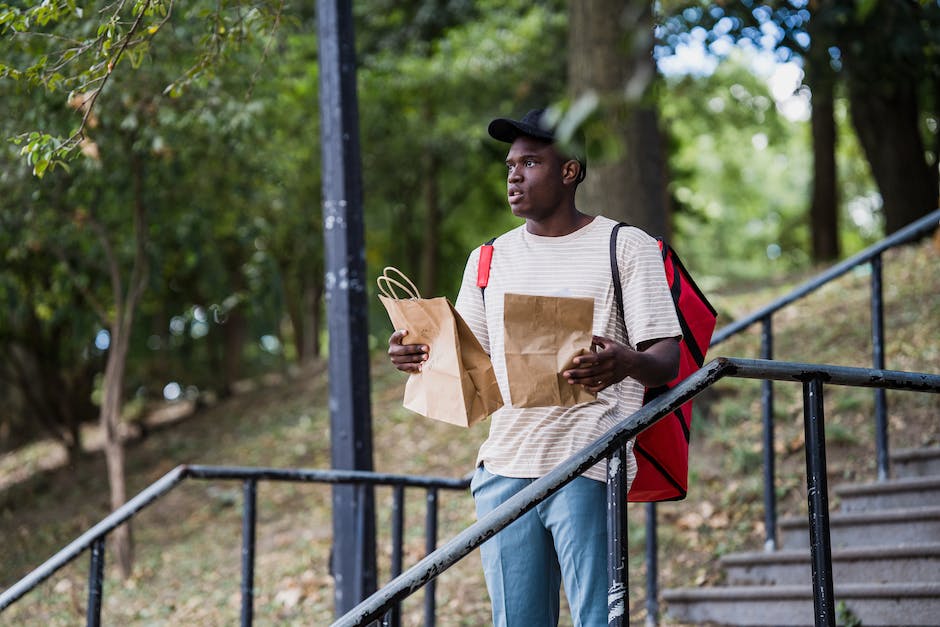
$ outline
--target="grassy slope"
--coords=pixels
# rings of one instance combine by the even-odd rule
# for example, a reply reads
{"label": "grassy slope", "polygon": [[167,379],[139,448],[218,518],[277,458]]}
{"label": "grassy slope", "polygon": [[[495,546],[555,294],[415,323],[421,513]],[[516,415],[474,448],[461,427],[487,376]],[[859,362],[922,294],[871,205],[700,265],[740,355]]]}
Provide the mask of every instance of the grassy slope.
{"label": "grassy slope", "polygon": [[[240,528],[240,484],[186,482],[134,519],[138,562],[132,579],[122,582],[108,563],[103,614],[106,624],[176,625],[180,624],[227,625],[237,621],[239,602]],[[756,382],[725,382],[697,402],[698,416],[694,425],[691,492],[686,502],[661,504],[661,586],[696,585],[721,580],[714,556],[762,546],[762,527],[759,395]],[[329,461],[329,429],[323,369],[287,383],[256,390],[202,411],[174,427],[155,432],[129,448],[128,480],[133,494],[179,463],[327,468]],[[256,624],[328,624],[332,615],[331,582],[327,567],[330,533],[329,488],[311,485],[264,485],[259,488],[256,593]],[[0,492],[0,586],[7,587],[107,513],[105,470],[99,455],[67,467],[38,473]],[[412,416],[400,407],[402,379],[379,359],[373,367],[374,460],[379,471],[459,477],[469,470],[486,427],[464,430]],[[870,364],[868,276],[856,273],[817,293],[775,319],[777,358],[861,366]],[[888,368],[940,372],[940,294],[934,282],[940,271],[937,250],[928,244],[890,253],[885,259]],[[827,388],[827,417],[831,482],[872,478],[871,392]],[[72,625],[83,621],[88,560],[83,556],[0,616],[0,624]],[[802,412],[798,385],[776,385],[778,492],[783,514],[803,512]],[[475,553],[438,580],[439,625],[479,625],[488,623],[488,607]],[[892,447],[940,444],[936,397],[889,393]],[[783,285],[739,294],[712,296],[726,321],[771,300],[791,286]],[[441,493],[441,540],[447,539],[474,519],[468,495]],[[424,495],[416,491],[407,501],[406,565],[423,555]],[[633,617],[642,617],[642,508],[631,508]],[[380,579],[387,579],[389,493],[378,491]],[[757,356],[759,341],[756,330],[715,349],[711,355]],[[420,592],[406,602],[406,624],[421,624]],[[33,460],[8,456],[0,461],[0,473],[8,473]]]}

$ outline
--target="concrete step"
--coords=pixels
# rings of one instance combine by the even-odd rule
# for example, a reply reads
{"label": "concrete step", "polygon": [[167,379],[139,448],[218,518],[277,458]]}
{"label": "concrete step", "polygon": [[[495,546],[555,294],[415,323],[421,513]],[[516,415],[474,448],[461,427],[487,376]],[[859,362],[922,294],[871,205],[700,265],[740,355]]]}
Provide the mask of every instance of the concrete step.
{"label": "concrete step", "polygon": [[[940,581],[940,543],[914,546],[894,546],[833,549],[833,581],[842,584],[854,583],[921,582]],[[756,552],[729,554],[721,558],[720,562],[726,574],[728,585],[798,585],[810,583],[812,579],[809,550],[785,550],[772,552]]]}
{"label": "concrete step", "polygon": [[[940,542],[940,507],[924,507],[898,509],[870,512],[851,512],[847,513],[835,512],[830,515],[830,539],[832,548],[871,546],[912,545]],[[808,517],[791,517],[782,519],[779,523],[782,539],[781,549],[809,549]]]}
{"label": "concrete step", "polygon": [[929,447],[931,448],[900,449],[891,453],[891,474],[897,478],[921,476],[940,476],[940,447]]}
{"label": "concrete step", "polygon": [[[730,586],[668,590],[662,595],[666,605],[665,615],[672,621],[689,624],[750,625],[815,625],[815,613],[811,584],[795,586]],[[866,627],[880,625],[936,626],[940,615],[940,583],[921,583],[917,584],[842,584],[834,585],[834,598],[837,606],[843,602],[847,610]]]}
{"label": "concrete step", "polygon": [[840,512],[854,512],[917,507],[940,506],[940,476],[934,477],[917,477],[896,479],[872,483],[839,485],[832,492],[840,498]]}

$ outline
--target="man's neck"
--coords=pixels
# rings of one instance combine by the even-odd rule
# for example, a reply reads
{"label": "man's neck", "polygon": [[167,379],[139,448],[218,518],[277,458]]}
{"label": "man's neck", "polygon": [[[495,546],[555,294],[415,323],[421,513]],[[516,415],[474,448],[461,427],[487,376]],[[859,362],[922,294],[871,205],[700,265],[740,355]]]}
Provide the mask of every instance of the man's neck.
{"label": "man's neck", "polygon": [[526,230],[531,234],[544,237],[559,237],[568,235],[590,224],[593,220],[593,216],[582,213],[573,206],[570,212],[559,213],[543,220],[538,221],[530,219],[526,219]]}

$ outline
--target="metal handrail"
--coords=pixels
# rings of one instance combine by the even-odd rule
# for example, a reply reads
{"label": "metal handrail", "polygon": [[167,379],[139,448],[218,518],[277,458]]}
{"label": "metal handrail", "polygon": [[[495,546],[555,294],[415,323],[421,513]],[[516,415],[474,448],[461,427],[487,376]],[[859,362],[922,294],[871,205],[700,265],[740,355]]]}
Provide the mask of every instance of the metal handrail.
{"label": "metal handrail", "polygon": [[[767,360],[774,359],[773,315],[785,307],[806,296],[833,280],[864,264],[871,264],[871,315],[872,367],[879,370],[885,367],[885,351],[884,304],[882,282],[882,253],[891,248],[928,234],[936,229],[940,223],[940,208],[913,222],[860,252],[833,266],[798,286],[790,292],[744,318],[731,323],[717,330],[709,347],[713,347],[759,322],[762,324],[760,358]],[[774,431],[774,398],[773,381],[768,379],[761,382],[762,454],[763,460],[765,551],[776,550],[777,514],[775,482]],[[874,392],[875,457],[878,481],[887,481],[890,471],[886,390],[876,388]],[[649,518],[655,522],[655,504],[650,504]],[[652,549],[647,548],[648,559]]]}
{"label": "metal handrail", "polygon": [[[184,464],[174,468],[103,519],[0,594],[0,612],[87,550],[91,550],[89,582],[89,600],[87,624],[98,625],[100,621],[104,552],[104,540],[107,535],[187,479],[210,480],[240,480],[244,481],[245,509],[243,520],[243,546],[242,625],[251,625],[253,591],[255,503],[255,489],[258,481],[319,483],[323,484],[367,486],[391,486],[394,490],[394,506],[400,516],[403,508],[403,493],[405,488],[423,488],[429,492],[429,505],[436,506],[437,490],[467,490],[471,477],[453,478],[418,476],[349,470],[294,469],[238,467]],[[436,543],[436,515],[429,511],[426,545],[431,550]],[[393,533],[393,561],[397,558],[398,564],[392,564],[392,575],[400,574],[401,553],[398,541],[402,535]],[[433,596],[429,594],[425,601],[426,613],[433,612]]]}
{"label": "metal handrail", "polygon": [[63,548],[35,569],[0,594],[0,612],[27,592],[73,560],[97,540],[104,537],[111,531],[128,520],[141,510],[168,492],[184,479],[188,468],[184,465],[174,468]]}
{"label": "metal handrail", "polygon": [[[523,514],[551,496],[569,482],[597,463],[608,458],[628,441],[660,419],[670,414],[703,390],[725,377],[769,379],[819,385],[829,384],[940,393],[940,375],[804,363],[730,358],[717,358],[676,386],[611,429],[597,440],[561,463],[552,471],[533,482],[402,574],[333,623],[333,627],[363,626],[378,618],[391,607],[422,587]],[[823,543],[828,547],[828,513],[811,504],[815,519],[824,525],[825,533],[815,533],[813,546]],[[814,586],[814,594],[825,596],[826,586]],[[813,485],[809,495],[818,497],[820,490]],[[831,558],[829,558],[828,586],[831,591]],[[826,579],[826,572],[814,573],[814,578]],[[819,447],[825,444],[814,437],[811,441]],[[824,542],[815,536],[826,535]],[[809,457],[819,451],[807,451]]]}
{"label": "metal handrail", "polygon": [[[722,378],[729,377],[794,381],[816,385],[831,384],[940,393],[940,375],[852,367],[730,358],[718,358],[610,430],[598,440],[564,462],[463,531],[441,548],[429,552],[427,556],[338,620],[334,625],[366,625],[387,613],[395,611],[399,602],[426,584],[493,535],[597,463],[616,454],[626,442]],[[105,518],[0,595],[0,612],[87,549],[91,549],[88,624],[98,624],[100,610],[103,557],[103,541],[107,534],[188,478],[199,479],[241,480],[245,482],[245,534],[246,552],[243,556],[242,625],[251,625],[252,605],[254,488],[259,480],[275,481],[394,486],[397,494],[407,486],[435,491],[440,488],[462,490],[469,486],[469,476],[459,479],[420,477],[359,471],[179,465]],[[828,510],[811,504],[811,509],[824,524],[824,533],[814,529],[813,547],[821,544],[828,548]],[[831,603],[831,563],[829,559],[828,569],[817,575],[824,585],[813,586],[817,592]],[[820,437],[806,440],[820,446]],[[614,528],[614,533],[622,533],[625,542],[625,529]],[[821,492],[815,487],[809,493],[817,495]]]}
{"label": "metal handrail", "polygon": [[937,209],[860,252],[838,263],[803,283],[787,294],[775,300],[751,314],[741,319],[724,326],[715,332],[710,347],[714,347],[738,333],[759,322],[788,305],[806,296],[830,281],[843,275],[860,265],[868,263],[889,249],[931,232],[940,226],[940,209]]}

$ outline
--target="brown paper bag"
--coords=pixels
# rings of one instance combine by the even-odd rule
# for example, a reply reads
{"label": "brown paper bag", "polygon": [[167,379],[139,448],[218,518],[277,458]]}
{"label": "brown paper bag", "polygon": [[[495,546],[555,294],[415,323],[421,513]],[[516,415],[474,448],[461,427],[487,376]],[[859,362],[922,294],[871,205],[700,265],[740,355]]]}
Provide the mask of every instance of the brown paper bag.
{"label": "brown paper bag", "polygon": [[[407,277],[395,268],[386,268],[377,280],[380,293],[379,297],[395,328],[408,330],[406,342],[430,346],[428,361],[424,362],[421,373],[410,374],[406,384],[403,403],[404,407],[429,418],[461,426],[468,427],[482,420],[501,407],[503,402],[490,358],[463,319],[445,297],[423,299],[414,285]],[[388,275],[397,274],[401,281]]]}
{"label": "brown paper bag", "polygon": [[510,396],[513,407],[570,406],[593,400],[597,397],[580,385],[572,385],[561,375],[564,371],[573,367],[573,358],[591,351],[594,302],[592,298],[549,297],[506,293],[504,297],[505,354]]}

